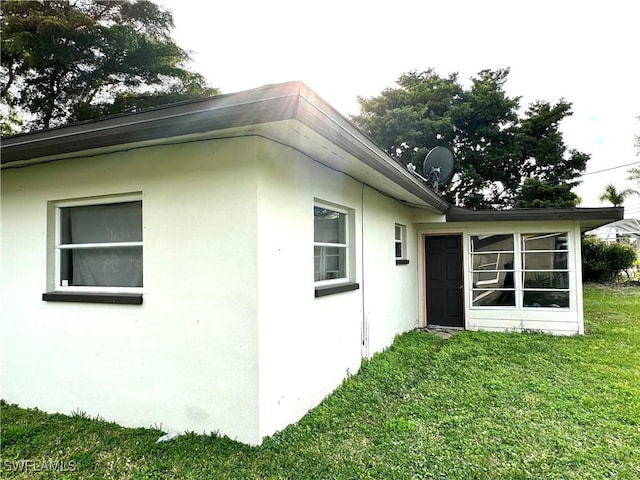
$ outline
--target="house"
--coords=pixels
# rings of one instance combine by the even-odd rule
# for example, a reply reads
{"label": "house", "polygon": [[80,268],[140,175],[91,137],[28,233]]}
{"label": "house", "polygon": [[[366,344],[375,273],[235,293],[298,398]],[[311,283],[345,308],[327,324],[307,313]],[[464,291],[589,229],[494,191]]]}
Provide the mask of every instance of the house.
{"label": "house", "polygon": [[2,291],[1,381],[4,400],[63,414],[78,409],[127,426],[163,425],[164,430],[217,432],[253,445],[300,418],[361,365],[361,361],[391,344],[396,334],[427,325],[503,331],[533,329],[556,334],[583,334],[580,252],[580,232],[622,218],[622,208],[474,212],[452,207],[395,161],[304,84],[294,81],[148,111],[7,138],[2,143]]}

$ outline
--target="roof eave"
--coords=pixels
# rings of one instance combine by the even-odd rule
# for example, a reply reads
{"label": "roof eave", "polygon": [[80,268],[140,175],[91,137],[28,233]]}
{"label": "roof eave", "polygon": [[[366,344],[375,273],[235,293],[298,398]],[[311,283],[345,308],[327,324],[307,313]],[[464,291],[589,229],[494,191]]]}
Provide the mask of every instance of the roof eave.
{"label": "roof eave", "polygon": [[30,160],[35,164],[37,159],[116,145],[128,144],[228,128],[271,121],[283,120],[295,117],[297,110],[298,92],[293,83],[266,87],[158,108],[142,112],[35,132],[3,139],[1,163],[4,168]]}
{"label": "roof eave", "polygon": [[624,215],[624,207],[586,208],[553,208],[497,210],[472,210],[451,206],[446,214],[447,222],[474,222],[539,221],[579,221],[583,231],[595,228],[622,219]]}
{"label": "roof eave", "polygon": [[364,163],[425,202],[430,207],[443,215],[451,205],[423,183],[411,175],[409,171],[392,158],[354,125],[344,116],[305,85],[302,85],[299,102],[297,119],[314,130],[348,153],[358,158]]}
{"label": "roof eave", "polygon": [[1,162],[3,168],[33,164],[53,158],[64,158],[80,152],[107,147],[154,141],[201,133],[291,119],[301,122],[424,202],[424,207],[443,213],[449,208],[449,204],[427,187],[416,179],[397,162],[390,157],[346,118],[301,82],[289,82],[183,103],[132,114],[10,137],[3,140]]}

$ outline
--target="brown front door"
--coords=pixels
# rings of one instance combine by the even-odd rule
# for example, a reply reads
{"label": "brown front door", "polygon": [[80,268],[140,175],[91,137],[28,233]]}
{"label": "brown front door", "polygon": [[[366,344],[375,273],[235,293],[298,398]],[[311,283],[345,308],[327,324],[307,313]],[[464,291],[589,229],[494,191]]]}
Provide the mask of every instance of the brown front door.
{"label": "brown front door", "polygon": [[425,236],[426,281],[426,303],[427,325],[434,325],[454,327],[464,327],[463,267],[462,256],[462,235],[457,235]]}

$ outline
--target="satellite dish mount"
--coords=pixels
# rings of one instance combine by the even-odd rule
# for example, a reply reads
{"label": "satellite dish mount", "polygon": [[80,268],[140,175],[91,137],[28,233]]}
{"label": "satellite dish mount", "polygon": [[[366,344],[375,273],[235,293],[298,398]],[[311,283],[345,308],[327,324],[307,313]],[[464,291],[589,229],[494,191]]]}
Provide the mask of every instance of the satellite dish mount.
{"label": "satellite dish mount", "polygon": [[440,177],[441,167],[432,167],[431,170],[428,175],[429,182],[432,186],[433,189],[437,192],[439,184],[440,184]]}
{"label": "satellite dish mount", "polygon": [[454,171],[455,159],[451,150],[445,147],[438,146],[433,148],[427,155],[423,163],[423,173],[426,178],[428,183],[434,190],[437,194],[439,188],[448,182],[452,178]]}

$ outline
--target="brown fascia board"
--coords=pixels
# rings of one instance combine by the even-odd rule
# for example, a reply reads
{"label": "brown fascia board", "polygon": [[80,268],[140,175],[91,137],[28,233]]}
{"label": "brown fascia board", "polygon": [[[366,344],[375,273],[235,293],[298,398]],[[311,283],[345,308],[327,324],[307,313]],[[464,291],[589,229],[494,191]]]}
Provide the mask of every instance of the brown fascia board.
{"label": "brown fascia board", "polygon": [[392,158],[356,127],[344,116],[307,87],[302,84],[297,119],[318,133],[331,142],[413,194],[441,213],[445,213],[450,206],[447,202],[421,182],[416,179],[409,171]]}
{"label": "brown fascia board", "polygon": [[595,228],[622,219],[624,215],[624,207],[592,208],[552,208],[497,210],[474,210],[451,206],[446,214],[447,222],[494,222],[517,221],[580,221],[582,231]]}
{"label": "brown fascia board", "polygon": [[4,169],[38,162],[39,157],[48,159],[93,149],[168,138],[277,121],[293,119],[301,122],[417,197],[442,214],[449,208],[449,204],[415,178],[397,162],[390,157],[347,119],[302,82],[288,82],[230,94],[221,95],[203,100],[190,101],[131,114],[9,137],[2,140],[0,160]]}
{"label": "brown fascia board", "polygon": [[275,86],[268,86],[242,92],[222,95],[203,100],[190,101],[136,113],[112,117],[105,119],[56,128],[10,137],[3,139],[1,147],[1,162],[3,167],[8,167],[13,163],[39,158],[68,154],[98,148],[166,138],[196,133],[204,133],[209,131],[294,118],[297,110],[298,86],[294,82]]}

